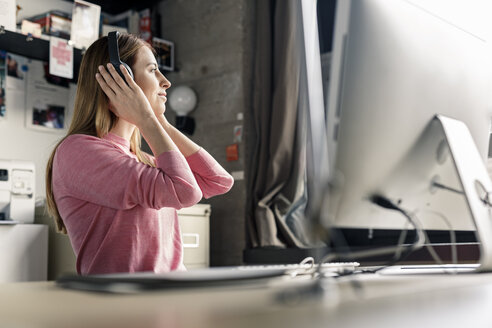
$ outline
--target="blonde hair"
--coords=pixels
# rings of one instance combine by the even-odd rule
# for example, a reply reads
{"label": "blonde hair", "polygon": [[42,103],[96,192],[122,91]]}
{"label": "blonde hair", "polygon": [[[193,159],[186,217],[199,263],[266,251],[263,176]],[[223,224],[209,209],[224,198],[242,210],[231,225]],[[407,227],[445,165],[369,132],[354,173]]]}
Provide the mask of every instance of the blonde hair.
{"label": "blonde hair", "polygon": [[[108,42],[108,38],[104,36],[94,42],[87,50],[82,59],[79,73],[72,120],[66,136],[62,138],[55,147],[48,161],[46,169],[46,188],[47,214],[54,218],[57,231],[66,235],[67,229],[59,213],[57,205],[54,197],[52,185],[52,176],[53,160],[58,146],[69,136],[75,134],[84,134],[101,138],[107,134],[115,125],[118,118],[109,108],[109,100],[98,84],[95,78],[95,74],[98,70],[98,65],[104,65],[109,62]],[[146,42],[131,34],[120,34],[118,41],[120,56],[121,60],[132,67],[135,61],[137,52],[141,47],[146,46],[150,48],[155,55],[155,50]],[[139,161],[151,166],[156,166],[141,150],[141,136],[139,131],[136,127],[130,139],[130,148],[136,155]]]}

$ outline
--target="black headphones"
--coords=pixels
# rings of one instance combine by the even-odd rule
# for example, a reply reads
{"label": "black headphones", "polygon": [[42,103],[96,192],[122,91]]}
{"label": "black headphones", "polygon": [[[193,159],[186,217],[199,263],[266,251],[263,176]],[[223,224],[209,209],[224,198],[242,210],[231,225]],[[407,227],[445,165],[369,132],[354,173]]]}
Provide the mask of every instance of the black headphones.
{"label": "black headphones", "polygon": [[132,78],[134,80],[134,76],[130,66],[120,60],[118,42],[119,32],[117,31],[113,31],[108,33],[108,48],[109,52],[110,62],[114,67],[121,77],[126,81],[124,76],[120,69],[120,66],[122,63],[127,70]]}

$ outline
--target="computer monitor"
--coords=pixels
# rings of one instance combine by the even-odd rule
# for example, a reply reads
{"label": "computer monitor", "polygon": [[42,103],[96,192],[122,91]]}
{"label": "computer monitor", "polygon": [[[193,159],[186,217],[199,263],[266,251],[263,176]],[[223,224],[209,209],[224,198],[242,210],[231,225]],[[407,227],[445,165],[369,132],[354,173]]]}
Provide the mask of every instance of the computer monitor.
{"label": "computer monitor", "polygon": [[[467,19],[475,13],[487,12],[481,5],[487,5],[485,0],[468,5],[455,1],[412,0],[337,0],[329,87],[326,96],[326,120],[329,178],[333,187],[329,195],[329,205],[323,210],[330,213],[321,217],[321,224],[326,228],[404,229],[407,221],[400,214],[376,206],[368,200],[376,193],[383,194],[417,215],[424,229],[474,231],[477,227],[471,216],[470,207],[454,156],[444,156],[450,147],[446,145],[440,149],[424,149],[418,145],[425,143],[436,130],[431,123],[436,114],[458,119],[466,124],[478,149],[482,167],[487,156],[492,99],[491,68],[487,23],[479,17]],[[311,112],[325,109],[309,105],[310,116],[317,116]],[[452,11],[461,4],[463,8]]]}
{"label": "computer monitor", "polygon": [[[317,2],[310,0],[301,0],[298,4],[300,22],[299,26],[302,30],[300,40],[300,66],[299,103],[300,112],[304,113],[305,125],[307,129],[306,138],[307,145],[306,150],[307,191],[308,199],[306,208],[307,216],[311,218],[320,218],[321,204],[325,201],[330,172],[328,149],[327,141],[326,118],[324,107],[323,84],[321,66],[319,30],[317,20]],[[310,220],[310,223],[316,223],[320,220]]]}

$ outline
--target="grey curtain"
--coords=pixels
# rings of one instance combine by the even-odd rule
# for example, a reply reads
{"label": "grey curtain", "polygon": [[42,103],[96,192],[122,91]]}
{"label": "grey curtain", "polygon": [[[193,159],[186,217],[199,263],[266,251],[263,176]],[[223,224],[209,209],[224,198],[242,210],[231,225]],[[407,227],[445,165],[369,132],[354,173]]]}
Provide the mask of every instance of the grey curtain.
{"label": "grey curtain", "polygon": [[306,247],[312,245],[306,230],[306,221],[304,217],[304,211],[306,203],[305,168],[305,113],[299,110],[299,90],[301,50],[298,39],[302,37],[302,29],[300,21],[300,0],[257,0],[256,5],[256,28],[252,115],[252,137],[253,143],[250,157],[248,187],[247,226],[249,247]]}

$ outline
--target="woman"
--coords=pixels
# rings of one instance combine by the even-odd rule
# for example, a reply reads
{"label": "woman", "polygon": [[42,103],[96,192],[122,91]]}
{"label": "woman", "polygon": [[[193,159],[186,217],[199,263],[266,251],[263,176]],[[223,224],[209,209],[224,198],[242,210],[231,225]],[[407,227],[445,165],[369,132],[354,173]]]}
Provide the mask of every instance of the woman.
{"label": "woman", "polygon": [[[77,257],[76,267],[79,274],[150,271],[161,272],[184,269],[182,258],[182,244],[176,209],[194,205],[201,199],[224,193],[232,187],[233,179],[209,154],[169,124],[164,116],[166,105],[166,91],[172,84],[159,72],[153,50],[150,45],[132,35],[120,35],[118,40],[121,59],[132,68],[135,80],[131,79],[126,69],[122,68],[127,84],[109,63],[107,36],[96,41],[87,49],[81,64],[72,122],[67,135],[56,146],[48,162],[46,180],[48,212],[54,217],[59,232],[68,233],[72,246]],[[140,151],[140,132],[151,147],[154,157]]]}

